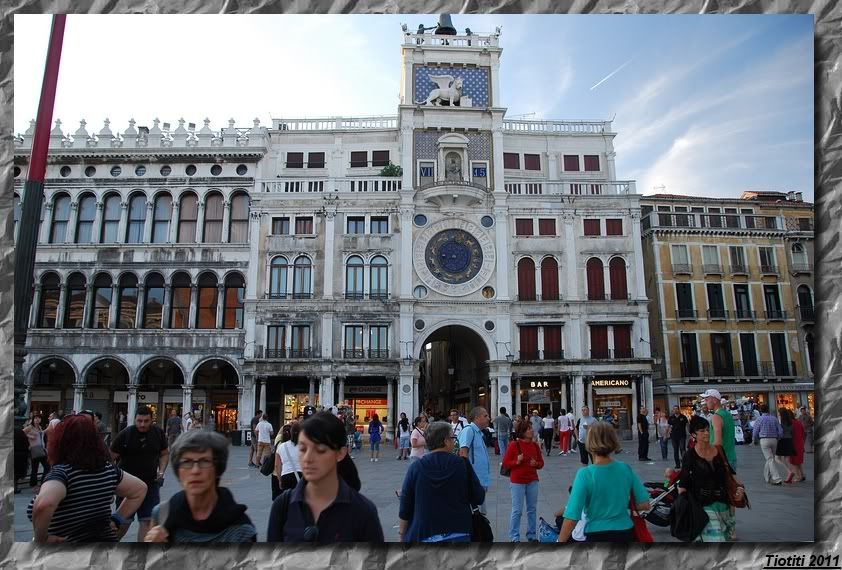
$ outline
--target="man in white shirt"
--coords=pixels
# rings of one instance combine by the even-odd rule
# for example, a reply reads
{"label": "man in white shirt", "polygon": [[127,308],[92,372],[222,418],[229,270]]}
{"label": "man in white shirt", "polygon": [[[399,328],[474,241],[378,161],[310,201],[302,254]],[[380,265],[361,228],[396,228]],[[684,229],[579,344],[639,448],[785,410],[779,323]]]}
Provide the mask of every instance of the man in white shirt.
{"label": "man in white shirt", "polygon": [[453,435],[457,437],[464,427],[468,425],[468,423],[466,419],[460,416],[459,412],[455,409],[451,409],[449,415],[450,423],[453,430]]}
{"label": "man in white shirt", "polygon": [[264,455],[271,446],[273,432],[273,428],[272,424],[268,422],[266,414],[262,414],[260,422],[256,426],[255,430],[257,433],[258,438],[257,449],[257,464],[262,465]]}

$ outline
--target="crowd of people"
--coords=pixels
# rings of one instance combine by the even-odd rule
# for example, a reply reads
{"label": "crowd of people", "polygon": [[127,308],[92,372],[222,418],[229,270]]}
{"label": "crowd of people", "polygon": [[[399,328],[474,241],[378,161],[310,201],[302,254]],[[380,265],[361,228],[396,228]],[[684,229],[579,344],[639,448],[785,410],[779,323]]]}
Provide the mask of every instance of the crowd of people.
{"label": "crowd of people", "polygon": [[[627,542],[636,539],[634,514],[650,509],[650,494],[631,465],[615,458],[622,451],[613,413],[593,416],[586,405],[577,416],[563,408],[557,417],[534,410],[528,417],[510,416],[503,407],[492,421],[487,409],[477,406],[465,416],[455,409],[437,419],[421,413],[411,421],[403,413],[395,426],[397,460],[409,460],[398,498],[401,542],[464,542],[480,540],[477,522],[486,514],[486,496],[493,480],[491,453],[500,453],[500,475],[509,479],[511,506],[507,537],[511,542],[520,542],[522,519],[526,518],[526,541],[538,542],[537,511],[540,473],[553,451],[562,456],[578,453],[581,464],[570,487],[568,501],[555,513],[559,541]],[[228,464],[229,440],[187,414],[182,418],[173,410],[162,428],[154,424],[152,410],[140,405],[131,423],[106,442],[100,415],[90,411],[52,414],[45,427],[35,413],[15,435],[16,490],[28,467],[34,495],[27,509],[36,542],[119,541],[136,518],[138,542],[256,542],[257,530],[230,490],[219,484]],[[267,541],[326,543],[346,541],[383,542],[384,536],[376,506],[360,492],[362,485],[351,453],[357,446],[357,419],[347,407],[322,412],[310,405],[300,417],[276,430],[260,409],[251,422],[251,443],[248,464],[270,477],[272,503],[267,531]],[[737,479],[735,421],[715,389],[701,395],[706,412],[686,416],[676,405],[670,414],[657,409],[651,419],[643,406],[637,417],[638,460],[649,462],[650,427],[660,448],[661,460],[675,465],[665,472],[667,488],[674,483],[676,496],[696,504],[708,520],[693,538],[703,541],[736,541],[735,507],[743,506],[745,489]],[[771,486],[805,481],[802,465],[807,446],[812,447],[813,418],[802,408],[798,417],[783,407],[775,418],[761,405],[752,424],[752,438],[765,456],[764,478]],[[375,414],[367,425],[371,462],[378,462],[386,428]],[[182,490],[162,502],[159,491],[169,466]]]}

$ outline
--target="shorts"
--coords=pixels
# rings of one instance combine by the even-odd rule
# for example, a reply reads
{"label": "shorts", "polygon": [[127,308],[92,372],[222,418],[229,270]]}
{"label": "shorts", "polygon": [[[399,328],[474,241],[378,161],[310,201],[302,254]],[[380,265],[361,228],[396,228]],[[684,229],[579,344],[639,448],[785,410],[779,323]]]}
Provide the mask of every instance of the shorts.
{"label": "shorts", "polygon": [[399,445],[400,449],[410,449],[410,437],[406,436],[408,437],[400,437],[399,441]]}
{"label": "shorts", "polygon": [[372,441],[370,442],[371,446],[371,450],[372,452],[381,450],[380,449],[380,440],[375,440],[377,441]]}
{"label": "shorts", "polygon": [[[133,521],[136,517],[138,521],[150,521],[153,508],[160,503],[159,485],[156,481],[151,483],[147,482],[147,491],[144,499],[136,513],[131,516],[126,518],[127,521]],[[122,497],[117,497],[116,503],[118,509],[123,499]]]}

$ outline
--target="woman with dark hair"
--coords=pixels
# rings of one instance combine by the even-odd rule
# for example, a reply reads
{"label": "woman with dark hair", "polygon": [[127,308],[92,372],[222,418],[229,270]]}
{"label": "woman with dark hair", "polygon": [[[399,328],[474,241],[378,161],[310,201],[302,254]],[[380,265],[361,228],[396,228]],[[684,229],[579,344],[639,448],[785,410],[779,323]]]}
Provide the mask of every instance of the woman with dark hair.
{"label": "woman with dark hair", "polygon": [[431,423],[426,430],[426,444],[430,452],[419,460],[411,462],[405,476],[400,497],[399,518],[399,537],[402,542],[470,542],[472,530],[471,505],[481,505],[485,499],[485,492],[469,461],[453,454],[455,439],[450,422]]}
{"label": "woman with dark hair", "polygon": [[377,462],[379,458],[381,437],[385,429],[377,414],[374,413],[368,427],[368,432],[370,437],[371,455],[370,462]]}
{"label": "woman with dark hair", "polygon": [[30,480],[30,486],[37,493],[38,479],[37,474],[39,465],[41,465],[43,470],[41,477],[41,483],[43,483],[50,469],[46,455],[46,448],[44,432],[41,428],[41,416],[35,415],[23,426],[23,431],[27,438],[28,442],[31,461]]}
{"label": "woman with dark hair", "polygon": [[298,437],[299,456],[303,477],[293,489],[284,491],[272,504],[267,531],[267,542],[305,542],[326,544],[340,542],[384,542],[382,527],[374,504],[360,493],[361,484],[356,467],[348,455],[345,428],[341,420],[327,412],[317,412],[301,423],[301,431]]}
{"label": "woman with dark hair", "polygon": [[537,542],[537,503],[539,487],[539,481],[537,470],[543,468],[544,462],[540,446],[534,440],[534,434],[530,422],[521,422],[516,428],[516,440],[510,443],[504,454],[503,467],[509,470],[510,486],[512,502],[512,508],[509,529],[509,538],[511,542],[520,542],[520,536],[521,516],[525,500],[526,506],[527,529],[526,537],[529,542]]}
{"label": "woman with dark hair", "polygon": [[410,451],[410,424],[405,412],[401,412],[399,421],[397,427],[397,433],[399,441],[399,455],[396,460],[408,460]]}
{"label": "woman with dark hair", "polygon": [[428,426],[427,416],[422,414],[415,418],[410,436],[411,451],[410,452],[410,463],[414,462],[420,459],[425,455],[426,445],[425,432]]}
{"label": "woman with dark hair", "polygon": [[[35,542],[117,542],[119,528],[135,513],[145,497],[147,487],[143,482],[109,462],[107,449],[94,424],[86,416],[68,416],[52,430],[47,449],[49,461],[52,467],[40,489],[28,507],[27,513],[32,523]],[[112,516],[111,505],[115,494],[125,498]]]}
{"label": "woman with dark hair", "polygon": [[729,503],[726,485],[728,469],[733,473],[722,448],[713,446],[710,442],[710,424],[704,417],[694,415],[689,422],[689,431],[696,444],[685,455],[679,478],[678,489],[679,493],[690,493],[695,501],[702,505],[709,518],[709,522],[702,531],[698,539],[703,542],[722,542],[734,540],[736,532],[736,520]]}
{"label": "woman with dark hair", "polygon": [[221,434],[208,430],[191,430],[177,438],[170,450],[172,468],[182,488],[168,500],[155,507],[152,512],[153,526],[144,537],[144,542],[193,543],[226,543],[255,542],[257,531],[245,512],[248,507],[236,503],[230,491],[219,485],[220,479],[226,468],[229,451],[229,440]]}
{"label": "woman with dark hair", "polygon": [[[276,447],[275,464],[275,470],[278,475],[280,486],[279,495],[281,491],[294,488],[302,476],[298,450],[298,437],[301,429],[299,424],[295,423],[284,427],[282,431],[284,434],[283,442]],[[273,501],[276,497],[277,496],[273,496]]]}
{"label": "woman with dark hair", "polygon": [[794,478],[797,474],[797,468],[793,465],[792,458],[797,455],[794,443],[794,425],[795,423],[793,413],[787,408],[780,408],[778,413],[783,430],[783,437],[778,440],[777,446],[775,454],[781,462],[785,464],[788,472],[788,476],[783,483],[792,483]]}

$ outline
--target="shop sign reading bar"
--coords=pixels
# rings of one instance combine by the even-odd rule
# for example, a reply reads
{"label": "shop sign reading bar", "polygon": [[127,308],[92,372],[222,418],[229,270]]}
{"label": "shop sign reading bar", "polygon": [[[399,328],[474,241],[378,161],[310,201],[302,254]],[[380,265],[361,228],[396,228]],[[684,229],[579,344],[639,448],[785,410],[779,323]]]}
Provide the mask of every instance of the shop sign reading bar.
{"label": "shop sign reading bar", "polygon": [[627,379],[596,379],[591,382],[592,386],[599,387],[630,387],[631,381]]}
{"label": "shop sign reading bar", "polygon": [[548,388],[549,386],[549,382],[547,381],[530,381],[530,388]]}

